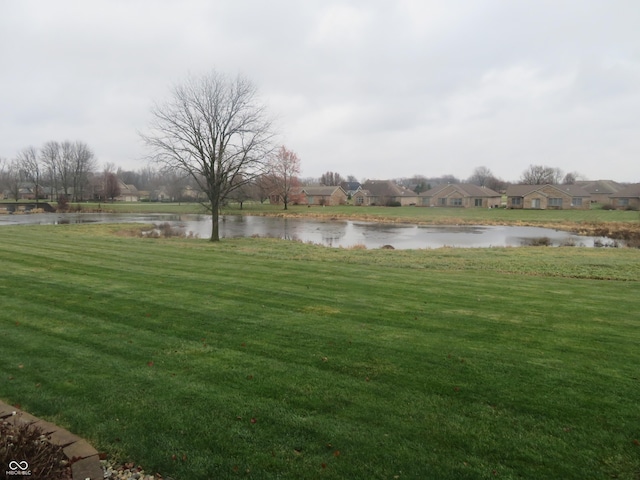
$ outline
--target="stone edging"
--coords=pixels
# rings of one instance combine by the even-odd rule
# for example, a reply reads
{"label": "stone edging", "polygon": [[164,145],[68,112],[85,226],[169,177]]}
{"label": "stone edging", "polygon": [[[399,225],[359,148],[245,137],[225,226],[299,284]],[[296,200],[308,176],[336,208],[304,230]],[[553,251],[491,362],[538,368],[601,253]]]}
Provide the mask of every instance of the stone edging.
{"label": "stone edging", "polygon": [[27,424],[32,424],[40,428],[49,438],[51,444],[63,447],[63,452],[71,464],[72,476],[74,480],[103,480],[103,471],[100,464],[99,453],[86,441],[55,425],[37,418],[21,410],[0,401],[0,419],[4,419],[18,413],[17,421]]}

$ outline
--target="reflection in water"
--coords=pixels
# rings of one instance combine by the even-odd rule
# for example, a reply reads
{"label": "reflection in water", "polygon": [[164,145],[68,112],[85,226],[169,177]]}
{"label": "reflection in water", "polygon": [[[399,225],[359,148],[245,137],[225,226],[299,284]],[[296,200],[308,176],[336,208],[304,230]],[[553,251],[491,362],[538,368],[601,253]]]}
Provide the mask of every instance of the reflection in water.
{"label": "reflection in water", "polygon": [[[281,238],[336,247],[350,247],[363,244],[366,248],[379,248],[386,244],[398,249],[437,248],[445,246],[464,247],[521,246],[535,238],[548,237],[551,245],[556,246],[568,244],[594,246],[594,242],[608,240],[601,237],[587,237],[574,235],[567,232],[534,227],[504,226],[422,226],[372,223],[357,221],[325,221],[313,219],[227,215],[221,217],[220,236],[225,238],[255,236]],[[211,218],[206,215],[175,215],[163,214],[147,215],[125,214],[32,214],[28,215],[0,215],[0,225],[15,224],[121,223],[171,223],[202,238],[209,238],[211,231]]]}

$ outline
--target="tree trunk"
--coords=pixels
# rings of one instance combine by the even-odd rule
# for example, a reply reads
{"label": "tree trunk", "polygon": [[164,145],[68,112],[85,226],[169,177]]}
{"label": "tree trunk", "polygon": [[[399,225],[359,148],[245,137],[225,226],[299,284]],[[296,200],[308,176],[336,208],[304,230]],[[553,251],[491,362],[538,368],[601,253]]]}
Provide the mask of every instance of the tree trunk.
{"label": "tree trunk", "polygon": [[216,242],[220,241],[219,232],[219,205],[217,201],[212,201],[211,204],[212,229],[210,240],[212,242]]}

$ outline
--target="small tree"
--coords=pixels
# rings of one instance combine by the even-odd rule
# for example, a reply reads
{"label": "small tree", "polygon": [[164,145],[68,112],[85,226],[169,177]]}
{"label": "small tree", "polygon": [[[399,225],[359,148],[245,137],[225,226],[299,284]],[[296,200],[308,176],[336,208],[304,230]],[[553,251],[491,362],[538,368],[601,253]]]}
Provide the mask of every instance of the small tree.
{"label": "small tree", "polygon": [[299,185],[299,181],[297,176],[300,172],[300,160],[296,153],[287,149],[282,145],[275,155],[269,160],[269,170],[273,191],[272,193],[279,195],[284,204],[284,209],[288,210],[288,205],[291,199],[290,197],[293,189]]}
{"label": "small tree", "polygon": [[582,179],[583,177],[580,173],[576,172],[568,172],[563,178],[562,183],[567,185],[571,185]]}
{"label": "small tree", "polygon": [[489,168],[484,166],[482,166],[474,169],[472,174],[466,182],[479,186],[488,186],[489,181],[494,178],[493,174]]}
{"label": "small tree", "polygon": [[16,159],[22,174],[21,176],[28,181],[34,186],[34,192],[36,203],[38,206],[41,193],[41,181],[43,170],[37,151],[34,147],[30,146],[22,150],[18,155]]}
{"label": "small tree", "polygon": [[527,170],[524,171],[521,177],[520,182],[524,184],[536,185],[549,184],[559,184],[562,177],[562,172],[560,169],[556,168],[538,165],[530,165]]}
{"label": "small tree", "polygon": [[58,195],[57,200],[57,211],[65,211],[68,209],[69,205],[69,201],[67,195],[66,195],[62,193]]}
{"label": "small tree", "polygon": [[340,174],[336,172],[328,171],[320,176],[320,183],[325,186],[339,186],[344,180]]}
{"label": "small tree", "polygon": [[8,191],[11,198],[17,202],[20,197],[20,191],[21,175],[20,166],[16,159],[10,163],[6,169],[5,174],[5,185]]}
{"label": "small tree", "polygon": [[116,174],[108,171],[104,173],[104,197],[112,202],[121,194],[121,190],[118,178]]}
{"label": "small tree", "polygon": [[235,189],[230,193],[229,198],[239,203],[241,211],[243,208],[243,203],[254,198],[256,194],[256,187],[255,183],[247,183],[243,182],[241,186]]}

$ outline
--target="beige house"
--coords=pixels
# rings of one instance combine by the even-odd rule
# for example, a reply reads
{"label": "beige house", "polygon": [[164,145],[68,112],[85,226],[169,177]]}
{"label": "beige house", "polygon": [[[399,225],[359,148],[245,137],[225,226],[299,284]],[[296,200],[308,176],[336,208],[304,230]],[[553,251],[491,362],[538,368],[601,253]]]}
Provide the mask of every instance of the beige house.
{"label": "beige house", "polygon": [[310,205],[319,205],[323,206],[340,205],[346,204],[348,196],[342,187],[338,186],[307,186],[302,188],[300,203]]}
{"label": "beige house", "polygon": [[640,209],[640,183],[629,185],[616,193],[610,196],[611,204],[618,209]]}
{"label": "beige house", "polygon": [[576,185],[559,185],[545,184],[543,185],[510,185],[507,189],[506,193],[507,199],[507,208],[518,209],[590,209],[590,194],[580,187]]}
{"label": "beige house", "polygon": [[610,204],[611,200],[610,196],[615,194],[624,188],[624,186],[614,181],[608,180],[598,180],[596,181],[579,181],[575,184],[581,187],[591,195],[591,202],[603,204]]}
{"label": "beige house", "polygon": [[370,206],[375,205],[379,206],[402,205],[416,205],[418,202],[418,195],[413,191],[387,180],[367,180],[352,196],[352,203],[357,206]]}
{"label": "beige house", "polygon": [[134,184],[125,184],[122,180],[118,179],[118,183],[120,190],[120,195],[114,198],[117,201],[132,202],[136,202],[140,201],[140,196],[138,191]]}
{"label": "beige house", "polygon": [[420,202],[417,204],[421,206],[440,207],[487,208],[496,208],[501,206],[501,194],[491,189],[471,184],[448,184],[437,186],[419,194]]}

